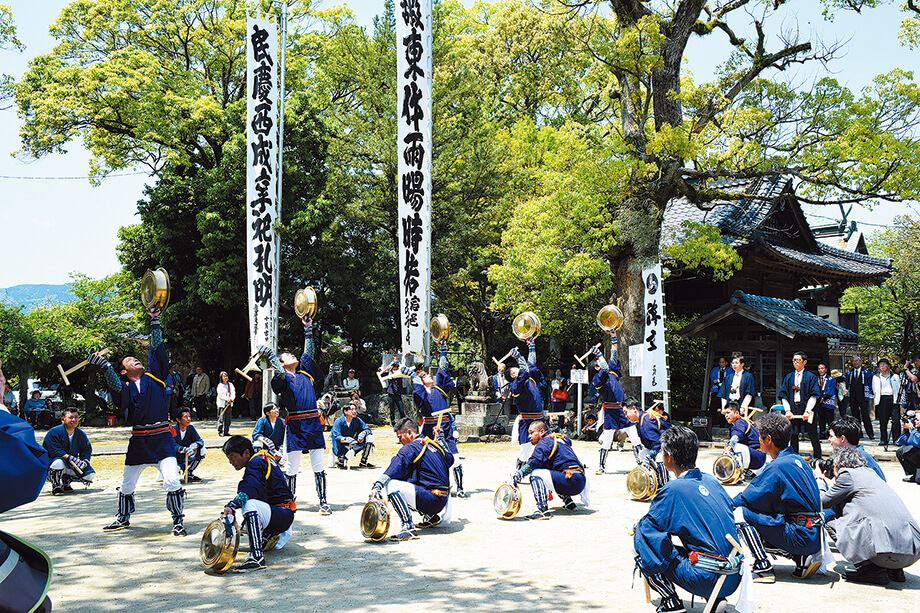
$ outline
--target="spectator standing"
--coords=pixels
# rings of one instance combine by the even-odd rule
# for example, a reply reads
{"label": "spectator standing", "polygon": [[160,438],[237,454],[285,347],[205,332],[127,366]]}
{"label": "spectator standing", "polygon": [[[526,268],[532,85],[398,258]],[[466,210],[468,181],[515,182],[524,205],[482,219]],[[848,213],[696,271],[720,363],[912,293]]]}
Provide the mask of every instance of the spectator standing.
{"label": "spectator standing", "polygon": [[920,369],[918,369],[918,360],[920,356],[913,356],[911,360],[906,360],[900,374],[900,394],[899,403],[902,408],[903,413],[909,410],[917,411],[918,405],[918,400],[917,389],[920,378]]}
{"label": "spectator standing", "polygon": [[181,373],[176,362],[170,365],[170,370],[165,381],[167,398],[169,403],[169,408],[170,418],[174,420],[179,418],[178,408],[182,405],[183,386]]}
{"label": "spectator standing", "polygon": [[505,369],[505,363],[500,363],[496,374],[491,377],[492,389],[496,402],[502,404],[502,414],[506,416],[510,416],[510,385],[507,379],[504,375]]}
{"label": "spectator standing", "polygon": [[356,373],[354,369],[349,369],[347,374],[347,378],[343,382],[343,386],[346,391],[350,393],[355,390],[360,391],[360,382],[356,377]]}
{"label": "spectator standing", "polygon": [[719,392],[725,379],[728,369],[729,362],[725,356],[719,356],[717,365],[712,368],[709,376],[710,382],[709,414],[711,426],[724,425],[724,417],[720,414],[723,407]]}
{"label": "spectator standing", "polygon": [[236,396],[235,386],[229,380],[229,375],[225,372],[221,372],[219,376],[220,380],[216,390],[217,395],[216,399],[218,415],[218,436],[230,436],[229,430],[232,420],[233,403],[234,403]]}
{"label": "spectator standing", "polygon": [[880,435],[880,442],[888,452],[889,434],[889,421],[891,421],[890,433],[892,442],[896,439],[899,433],[900,412],[895,400],[899,395],[900,378],[891,373],[889,359],[881,358],[878,363],[879,371],[872,381],[872,387],[876,405],[876,415],[879,421]]}
{"label": "spectator standing", "polygon": [[207,400],[210,388],[210,380],[207,374],[203,370],[201,366],[196,366],[195,373],[191,386],[191,393],[195,410],[195,417],[199,420],[205,419],[207,414]]}
{"label": "spectator standing", "polygon": [[[901,421],[901,426],[905,431],[895,443],[900,446],[896,453],[897,458],[907,476],[904,479],[905,482],[916,483],[920,482],[920,446],[920,414],[915,413],[912,422],[906,419]],[[905,418],[909,416],[905,414]]]}
{"label": "spectator standing", "polygon": [[551,392],[552,412],[556,413],[560,413],[564,412],[568,403],[568,381],[563,377],[561,369],[557,368],[553,379],[550,384]]}
{"label": "spectator standing", "polygon": [[920,528],[903,502],[885,481],[880,479],[874,471],[866,465],[865,458],[857,450],[841,447],[836,449],[833,456],[835,480],[826,480],[819,470],[815,472],[821,480],[830,484],[821,497],[826,525],[836,541],[838,550],[850,562],[856,566],[856,570],[844,572],[844,577],[850,582],[886,585],[891,581],[906,582],[904,569],[920,559]]}
{"label": "spectator standing", "polygon": [[819,438],[823,439],[827,437],[828,424],[834,420],[837,394],[837,386],[836,379],[830,375],[826,363],[822,362],[818,364],[818,370],[820,397],[818,410],[819,428]]}
{"label": "spectator standing", "polygon": [[262,396],[262,383],[261,372],[256,371],[246,385],[242,396],[247,400],[249,407],[249,416],[252,421],[256,421],[260,419],[260,408]]}
{"label": "spectator standing", "polygon": [[399,377],[395,377],[388,380],[386,391],[388,397],[389,405],[390,424],[395,426],[397,422],[396,415],[398,409],[400,419],[406,417],[401,395],[404,393],[404,387],[403,378]]}
{"label": "spectator standing", "polygon": [[862,421],[868,439],[874,439],[874,434],[869,412],[869,396],[872,392],[872,372],[863,367],[860,356],[854,355],[851,359],[852,369],[847,372],[845,378],[847,388],[849,392],[849,405],[851,414],[858,420]]}

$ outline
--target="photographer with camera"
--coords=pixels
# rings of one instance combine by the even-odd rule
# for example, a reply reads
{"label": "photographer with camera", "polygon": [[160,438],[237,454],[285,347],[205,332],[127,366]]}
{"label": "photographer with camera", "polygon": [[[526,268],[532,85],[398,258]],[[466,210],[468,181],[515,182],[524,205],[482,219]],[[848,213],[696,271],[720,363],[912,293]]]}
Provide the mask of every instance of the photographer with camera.
{"label": "photographer with camera", "polygon": [[899,374],[900,380],[900,385],[899,404],[902,410],[902,414],[910,410],[916,411],[918,408],[917,386],[920,379],[920,368],[918,364],[920,357],[915,355],[910,359],[905,361]]}
{"label": "photographer with camera", "polygon": [[920,528],[903,502],[886,482],[881,480],[866,464],[865,458],[858,450],[847,447],[836,447],[833,456],[833,477],[816,473],[822,492],[821,499],[825,524],[828,533],[836,542],[839,553],[856,566],[856,571],[846,571],[843,576],[849,582],[886,585],[891,581],[902,582],[906,580],[904,569],[920,559]]}
{"label": "photographer with camera", "polygon": [[[851,416],[845,416],[836,420],[830,425],[828,439],[833,449],[844,448],[851,448],[860,452],[866,460],[868,466],[874,470],[882,480],[886,479],[880,466],[873,456],[868,453],[863,446],[859,444],[861,429],[859,421]],[[822,472],[829,478],[833,478],[833,461],[829,460],[821,463],[824,468]]]}
{"label": "photographer with camera", "polygon": [[902,480],[912,483],[917,483],[920,472],[920,417],[916,411],[910,409],[901,417],[901,426],[904,432],[895,444],[899,445],[896,456],[907,476]]}

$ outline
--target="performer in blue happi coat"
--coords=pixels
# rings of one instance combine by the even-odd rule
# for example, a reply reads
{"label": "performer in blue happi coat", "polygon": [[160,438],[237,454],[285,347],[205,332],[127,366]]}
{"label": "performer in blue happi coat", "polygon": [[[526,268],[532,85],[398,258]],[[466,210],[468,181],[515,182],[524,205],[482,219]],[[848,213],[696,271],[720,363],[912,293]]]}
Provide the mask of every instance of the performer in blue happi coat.
{"label": "performer in blue happi coat", "polygon": [[[286,479],[281,470],[267,451],[255,452],[249,439],[235,434],[223,444],[222,449],[231,465],[237,470],[246,469],[238,487],[237,494],[224,508],[220,518],[232,515],[238,510],[242,511],[250,545],[250,552],[245,561],[233,570],[236,572],[247,572],[265,569],[264,550],[271,547],[281,549],[290,538],[296,505]],[[278,537],[276,542],[272,537]]]}
{"label": "performer in blue happi coat", "polygon": [[[452,505],[449,494],[450,481],[449,470],[455,458],[446,448],[446,442],[440,430],[437,440],[419,437],[419,425],[409,418],[402,418],[394,428],[401,446],[382,476],[373,484],[370,499],[381,499],[384,492],[402,522],[401,532],[390,536],[391,540],[400,541],[418,538],[417,528],[427,528],[451,521]],[[422,514],[423,518],[416,526],[412,520],[412,508]]]}
{"label": "performer in blue happi coat", "polygon": [[[696,466],[699,439],[691,429],[679,425],[665,431],[661,436],[663,464],[678,477],[666,484],[651,502],[648,513],[636,523],[634,541],[637,565],[651,587],[662,596],[658,612],[683,612],[685,608],[675,589],[675,584],[695,595],[709,598],[722,574],[727,575],[716,598],[722,601],[737,590],[741,582],[742,558],[740,551],[732,555],[732,546],[725,536],[735,537],[736,532],[732,512],[732,500],[714,476],[701,472]],[[672,537],[678,537],[679,545],[673,544]]]}
{"label": "performer in blue happi coat", "polygon": [[613,450],[615,440],[621,450],[627,438],[626,430],[630,424],[622,408],[622,403],[625,397],[620,381],[621,372],[618,356],[618,345],[616,331],[611,329],[611,363],[607,362],[601,350],[596,347],[592,350],[596,358],[595,367],[596,373],[593,378],[592,383],[599,395],[602,405],[596,424],[596,429],[602,430],[600,437],[599,463],[596,474],[604,474],[605,464],[608,452]]}
{"label": "performer in blue happi coat", "polygon": [[370,427],[357,416],[357,406],[350,404],[345,407],[342,415],[334,422],[331,432],[332,450],[337,459],[337,468],[345,468],[346,456],[350,450],[353,455],[361,452],[360,468],[375,468],[368,460],[371,452],[374,447],[373,441],[374,437]]}
{"label": "performer in blue happi coat", "polygon": [[755,558],[754,571],[755,581],[770,582],[774,581],[774,572],[763,548],[753,537],[759,535],[767,546],[780,549],[782,554],[790,556],[797,565],[792,576],[802,579],[811,577],[821,565],[818,555],[821,549],[821,510],[820,493],[814,476],[806,461],[788,446],[792,430],[789,420],[776,413],[769,413],[757,421],[761,447],[772,459],[744,490],[733,499],[737,520],[747,522],[739,527],[741,535],[748,541],[749,549]]}
{"label": "performer in blue happi coat", "polygon": [[281,459],[286,425],[283,420],[279,419],[280,411],[276,404],[271,402],[263,405],[263,415],[256,423],[252,432],[252,440],[255,451],[267,450],[278,463]]}
{"label": "performer in blue happi coat", "polygon": [[766,461],[766,455],[760,448],[760,439],[758,431],[749,421],[741,416],[741,410],[737,401],[730,401],[723,410],[723,414],[730,425],[730,438],[725,451],[730,454],[734,453],[740,457],[742,467],[746,472],[746,476],[752,477],[761,471]]}
{"label": "performer in blue happi coat", "polygon": [[822,454],[818,432],[818,424],[813,417],[810,423],[807,418],[813,415],[821,393],[818,377],[805,369],[807,362],[806,353],[796,352],[793,356],[793,372],[786,375],[780,388],[777,392],[777,397],[783,406],[787,417],[792,424],[791,443],[792,448],[795,453],[799,453],[799,435],[803,430],[807,433],[812,445],[813,458],[820,459]]}
{"label": "performer in blue happi coat", "polygon": [[[105,527],[103,531],[116,531],[128,527],[130,514],[135,510],[134,493],[138,478],[146,467],[156,466],[163,477],[163,486],[167,493],[166,505],[173,518],[173,536],[187,536],[183,521],[185,490],[181,487],[176,456],[176,444],[171,432],[165,381],[169,368],[168,354],[163,344],[159,307],[148,308],[151,331],[147,370],[136,357],[126,357],[115,363],[114,368],[100,354],[91,354],[88,358],[89,363],[102,368],[116,406],[127,414],[127,420],[133,429],[128,445],[116,519]],[[128,381],[122,383],[119,373]]]}
{"label": "performer in blue happi coat", "polygon": [[95,472],[89,463],[92,453],[92,447],[84,431],[78,427],[79,421],[78,408],[69,407],[64,410],[61,424],[50,429],[43,440],[42,445],[48,453],[50,463],[49,475],[52,485],[52,494],[74,491],[70,484],[73,481],[81,481],[88,486],[94,480]]}
{"label": "performer in blue happi coat", "polygon": [[723,412],[729,402],[734,401],[740,406],[742,413],[746,414],[756,394],[755,381],[752,374],[744,370],[745,361],[743,356],[733,356],[731,363],[731,371],[725,376],[717,396],[721,399],[721,408]]}
{"label": "performer in blue happi coat", "polygon": [[321,514],[330,515],[332,511],[326,500],[326,474],[323,468],[323,458],[325,446],[324,434],[316,399],[315,382],[321,375],[318,365],[313,359],[314,345],[312,330],[312,320],[305,317],[302,320],[305,338],[304,350],[299,361],[292,353],[284,352],[277,357],[269,347],[260,347],[259,352],[269,358],[275,371],[271,384],[273,391],[280,396],[282,405],[286,408],[288,415],[286,420],[285,453],[287,457],[287,475],[289,488],[296,496],[296,480],[300,465],[301,455],[308,453],[314,474]]}
{"label": "performer in blue happi coat", "polygon": [[[404,365],[400,371],[411,376],[413,391],[413,401],[421,417],[421,435],[435,440],[439,434],[433,431],[438,421],[438,414],[442,412],[441,427],[448,451],[454,456],[453,472],[457,487],[456,497],[465,498],[463,482],[463,470],[457,445],[458,434],[453,416],[448,410],[448,392],[456,388],[456,384],[449,372],[449,363],[447,355],[447,340],[442,340],[438,342],[439,348],[439,367],[434,380],[423,367],[415,371]],[[406,360],[412,359],[407,355]]]}
{"label": "performer in blue happi coat", "polygon": [[551,434],[543,421],[533,421],[529,427],[528,432],[529,438],[534,447],[532,454],[525,464],[512,475],[512,484],[517,485],[525,476],[530,475],[530,482],[537,505],[537,511],[526,518],[532,520],[548,519],[552,516],[548,513],[548,487],[558,494],[567,510],[576,510],[576,505],[571,496],[579,495],[586,508],[590,503],[590,488],[584,471],[584,467],[572,448],[571,441],[563,434]]}
{"label": "performer in blue happi coat", "polygon": [[201,478],[194,474],[194,470],[198,467],[207,453],[204,442],[191,422],[191,410],[185,406],[178,409],[177,424],[174,437],[177,447],[176,458],[180,466],[187,467],[186,472],[187,481],[200,482]]}
{"label": "performer in blue happi coat", "polygon": [[528,359],[524,359],[516,348],[511,349],[511,355],[517,360],[517,365],[506,369],[505,375],[509,382],[509,392],[517,409],[519,414],[512,429],[512,442],[516,439],[520,447],[520,451],[515,468],[519,469],[532,453],[533,445],[529,439],[529,426],[535,421],[540,421],[549,426],[544,416],[542,399],[539,390],[539,384],[544,378],[542,372],[535,366],[536,358],[535,342],[533,338],[528,338]]}
{"label": "performer in blue happi coat", "polygon": [[637,463],[650,465],[654,468],[658,477],[659,485],[666,483],[670,478],[669,473],[662,462],[660,437],[662,433],[671,427],[670,422],[663,415],[652,409],[641,411],[638,399],[630,397],[623,402],[623,409],[627,418],[632,425],[627,430],[627,434],[632,444]]}

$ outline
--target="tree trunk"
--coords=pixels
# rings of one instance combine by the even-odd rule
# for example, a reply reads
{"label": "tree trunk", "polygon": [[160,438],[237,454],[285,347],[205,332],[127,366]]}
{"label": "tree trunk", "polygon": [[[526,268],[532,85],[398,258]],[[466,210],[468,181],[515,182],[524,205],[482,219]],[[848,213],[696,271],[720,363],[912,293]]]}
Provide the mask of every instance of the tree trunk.
{"label": "tree trunk", "polygon": [[618,331],[618,351],[623,376],[621,383],[627,396],[634,396],[641,399],[641,373],[629,373],[629,347],[643,342],[645,324],[643,304],[644,291],[642,281],[640,264],[635,256],[622,256],[611,264],[612,271],[618,282],[611,301],[623,311],[624,321],[622,326]]}

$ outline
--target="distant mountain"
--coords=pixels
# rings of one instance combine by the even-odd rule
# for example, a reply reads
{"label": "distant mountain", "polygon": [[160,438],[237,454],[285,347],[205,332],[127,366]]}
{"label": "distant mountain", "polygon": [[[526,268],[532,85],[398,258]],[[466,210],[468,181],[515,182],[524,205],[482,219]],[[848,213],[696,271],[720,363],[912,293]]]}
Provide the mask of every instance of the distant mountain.
{"label": "distant mountain", "polygon": [[71,293],[71,284],[54,285],[44,284],[25,284],[6,288],[0,288],[0,303],[15,306],[24,306],[26,313],[38,307],[71,302],[77,298]]}

